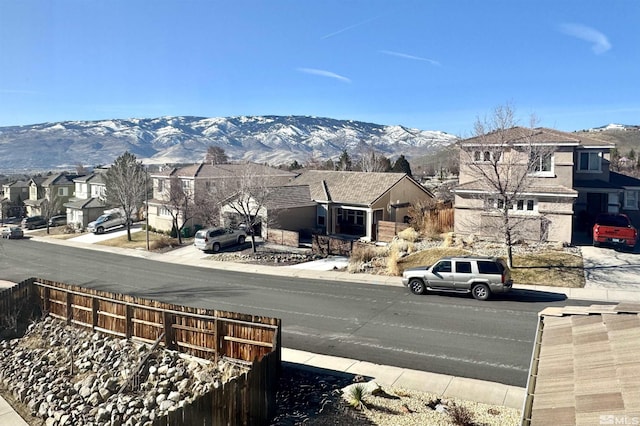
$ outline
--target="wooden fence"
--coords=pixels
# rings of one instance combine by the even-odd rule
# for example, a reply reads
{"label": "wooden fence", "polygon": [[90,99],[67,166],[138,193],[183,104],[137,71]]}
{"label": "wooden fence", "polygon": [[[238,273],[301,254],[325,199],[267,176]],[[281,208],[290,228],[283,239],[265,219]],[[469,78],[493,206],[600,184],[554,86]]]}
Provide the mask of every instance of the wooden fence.
{"label": "wooden fence", "polygon": [[217,362],[220,358],[229,358],[252,364],[249,371],[198,399],[191,404],[173,412],[166,418],[158,419],[153,425],[173,425],[264,424],[275,414],[275,396],[281,360],[281,323],[280,319],[222,311],[187,307],[120,294],[99,291],[41,279],[31,278],[0,293],[0,312],[3,318],[9,316],[24,324],[29,317],[45,313],[79,327],[89,328],[106,334],[148,343],[159,341],[166,348]]}
{"label": "wooden fence", "polygon": [[391,242],[396,235],[401,231],[409,227],[410,225],[405,223],[401,223],[388,221],[379,221],[377,224],[377,236],[376,240],[380,242]]}
{"label": "wooden fence", "polygon": [[266,239],[270,243],[283,245],[291,247],[299,247],[300,243],[300,236],[298,231],[292,231],[277,229],[268,229]]}

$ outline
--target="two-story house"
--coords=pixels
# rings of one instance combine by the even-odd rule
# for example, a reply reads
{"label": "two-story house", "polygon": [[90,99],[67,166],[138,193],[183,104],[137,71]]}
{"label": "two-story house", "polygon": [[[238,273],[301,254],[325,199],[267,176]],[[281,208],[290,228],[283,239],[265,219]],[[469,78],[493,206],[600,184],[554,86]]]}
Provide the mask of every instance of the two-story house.
{"label": "two-story house", "polygon": [[[76,174],[70,174],[66,172],[62,172],[49,175],[45,177],[35,177],[30,180],[29,185],[29,199],[24,201],[29,216],[43,215],[48,216],[52,216],[64,212],[64,204],[73,196],[75,187],[74,183],[74,179],[80,176]],[[48,203],[49,208],[43,206],[44,203]]]}
{"label": "two-story house", "polygon": [[459,184],[454,190],[455,232],[462,235],[472,234],[495,237],[496,210],[502,209],[504,204],[495,188],[489,184],[487,176],[483,176],[483,167],[495,167],[498,172],[493,174],[504,183],[509,181],[508,165],[519,165],[527,170],[527,176],[516,190],[519,197],[508,206],[511,217],[517,219],[522,218],[521,229],[515,229],[515,239],[569,242],[574,241],[573,230],[590,230],[593,218],[600,212],[616,212],[623,211],[637,217],[640,180],[609,171],[610,151],[615,145],[590,137],[544,128],[527,129],[515,127],[504,131],[480,137],[469,138],[460,142],[460,167]]}
{"label": "two-story house", "polygon": [[106,170],[102,169],[97,169],[90,174],[78,177],[73,180],[74,186],[74,196],[64,203],[66,210],[68,224],[72,224],[79,229],[84,229],[90,222],[94,220],[103,213],[105,209],[109,208],[105,200],[106,187],[105,182],[105,176]]}
{"label": "two-story house", "polygon": [[3,197],[1,201],[2,217],[4,219],[11,217],[21,217],[25,214],[24,201],[29,198],[29,184],[27,180],[15,180],[5,183],[3,186]]}
{"label": "two-story house", "polygon": [[[219,164],[200,163],[180,168],[169,168],[150,175],[152,182],[152,198],[148,200],[148,220],[151,227],[161,231],[168,231],[172,229],[174,216],[178,218],[178,227],[184,225],[192,230],[198,227],[210,225],[211,218],[206,217],[201,206],[190,207],[191,211],[184,217],[184,210],[177,209],[172,199],[172,185],[179,185],[189,204],[196,203],[210,199],[219,202],[226,196],[233,195],[233,189],[244,181],[259,182],[263,185],[276,186],[286,184],[297,175],[291,172],[253,163]],[[219,219],[219,214],[211,216]]]}

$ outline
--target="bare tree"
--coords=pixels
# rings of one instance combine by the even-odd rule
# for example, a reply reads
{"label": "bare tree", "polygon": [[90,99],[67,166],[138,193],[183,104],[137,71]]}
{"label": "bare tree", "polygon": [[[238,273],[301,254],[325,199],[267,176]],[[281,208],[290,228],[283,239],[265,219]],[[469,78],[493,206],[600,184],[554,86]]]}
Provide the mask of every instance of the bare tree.
{"label": "bare tree", "polygon": [[63,204],[63,198],[59,197],[57,193],[52,192],[49,199],[45,198],[42,203],[40,207],[41,216],[47,221],[46,230],[48,235],[50,232],[50,228],[49,219],[55,215],[59,214],[62,210]]}
{"label": "bare tree", "polygon": [[507,260],[510,267],[513,263],[512,247],[514,243],[526,230],[526,221],[541,221],[540,215],[513,214],[518,210],[528,210],[526,194],[530,193],[538,175],[545,170],[549,170],[554,146],[536,140],[535,117],[531,117],[531,125],[527,128],[516,126],[513,108],[509,105],[497,107],[489,119],[477,120],[474,127],[475,136],[461,143],[461,162],[464,162],[473,178],[477,179],[483,190],[484,211],[488,218],[494,217],[495,221],[488,220],[482,225],[494,228],[493,232],[503,237],[507,252]]}
{"label": "bare tree", "polygon": [[127,238],[131,242],[131,224],[133,221],[133,215],[144,202],[147,192],[146,186],[148,181],[146,177],[146,171],[142,163],[137,161],[136,156],[126,151],[125,153],[116,159],[114,163],[108,170],[105,176],[105,185],[107,202],[122,209],[126,220]]}
{"label": "bare tree", "polygon": [[175,230],[179,244],[182,244],[182,237],[181,232],[187,222],[195,215],[194,188],[190,187],[193,182],[188,180],[183,181],[178,176],[174,175],[169,178],[168,186],[166,185],[162,199],[165,200],[162,205],[169,213],[172,219],[172,229]]}
{"label": "bare tree", "polygon": [[381,154],[377,152],[372,148],[368,146],[362,146],[362,148],[358,162],[358,165],[361,171],[366,172],[386,172],[390,170],[390,163],[389,159],[385,157]]}
{"label": "bare tree", "polygon": [[[222,186],[219,194],[224,196],[222,204],[239,216],[241,220],[246,226],[248,230],[252,230],[265,219],[264,211],[270,198],[273,183],[266,177],[251,163],[247,163],[236,180],[227,180]],[[257,252],[254,232],[249,232],[251,239],[253,253]]]}
{"label": "bare tree", "polygon": [[212,164],[223,164],[228,163],[229,160],[227,155],[222,147],[212,145],[208,147],[207,152],[205,158],[205,162]]}

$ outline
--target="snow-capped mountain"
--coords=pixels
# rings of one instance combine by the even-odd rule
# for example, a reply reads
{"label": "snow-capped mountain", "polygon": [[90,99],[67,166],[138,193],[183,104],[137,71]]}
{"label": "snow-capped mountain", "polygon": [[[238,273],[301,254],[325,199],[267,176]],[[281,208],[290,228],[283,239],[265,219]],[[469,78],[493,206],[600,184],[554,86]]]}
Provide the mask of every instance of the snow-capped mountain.
{"label": "snow-capped mountain", "polygon": [[203,161],[208,147],[212,145],[222,147],[231,160],[244,160],[275,165],[290,164],[295,160],[303,165],[311,159],[322,160],[337,159],[345,148],[351,157],[357,157],[369,147],[392,159],[402,154],[407,158],[428,153],[453,142],[458,138],[445,132],[411,129],[400,126],[387,126],[355,121],[301,116],[257,116],[221,118],[209,118],[181,116],[146,119],[116,119],[97,121],[71,121],[20,126],[0,127],[0,171],[33,170],[46,170],[110,164],[125,151],[133,153],[138,159],[150,164],[167,163],[191,163]]}

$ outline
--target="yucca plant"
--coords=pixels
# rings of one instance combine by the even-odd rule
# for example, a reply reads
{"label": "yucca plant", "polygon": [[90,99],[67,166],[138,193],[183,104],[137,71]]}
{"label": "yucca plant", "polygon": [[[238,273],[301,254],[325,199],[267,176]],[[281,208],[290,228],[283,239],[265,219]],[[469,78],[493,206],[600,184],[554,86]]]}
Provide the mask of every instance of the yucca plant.
{"label": "yucca plant", "polygon": [[367,393],[364,384],[357,384],[350,388],[347,395],[347,399],[350,405],[356,409],[361,410],[366,410],[367,408],[366,403],[363,401]]}

